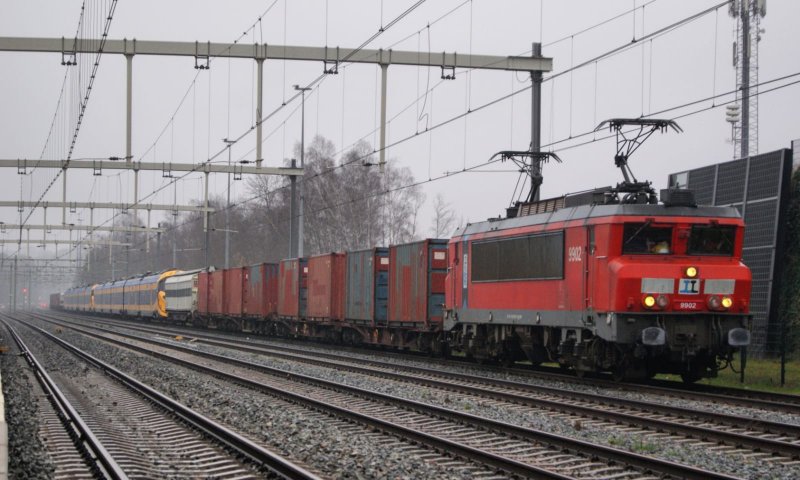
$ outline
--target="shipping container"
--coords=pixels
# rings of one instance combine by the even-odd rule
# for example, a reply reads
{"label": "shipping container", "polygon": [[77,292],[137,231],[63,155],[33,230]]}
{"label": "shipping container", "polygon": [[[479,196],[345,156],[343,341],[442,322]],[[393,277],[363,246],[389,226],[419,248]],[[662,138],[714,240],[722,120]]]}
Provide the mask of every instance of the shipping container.
{"label": "shipping container", "polygon": [[248,283],[244,292],[245,297],[243,314],[246,316],[257,317],[267,317],[277,313],[278,295],[279,265],[272,263],[264,263],[245,267],[248,271],[247,279]]}
{"label": "shipping container", "polygon": [[390,325],[423,328],[428,329],[441,325],[442,319],[445,289],[445,279],[447,271],[447,239],[428,239],[422,241],[389,247],[389,307],[388,320]]}
{"label": "shipping container", "polygon": [[52,310],[60,310],[62,307],[62,301],[61,294],[59,293],[52,293],[54,294],[50,294],[49,304],[49,308]]}
{"label": "shipping container", "polygon": [[247,296],[244,291],[248,287],[249,283],[246,277],[248,276],[247,267],[236,267],[223,270],[223,313],[228,316],[242,316],[245,309],[244,302]]}
{"label": "shipping container", "polygon": [[345,316],[349,321],[374,326],[386,325],[388,313],[389,249],[382,247],[347,253],[347,273],[346,306]]}
{"label": "shipping container", "polygon": [[202,315],[206,315],[208,312],[208,290],[209,272],[205,270],[198,273],[198,286],[197,299],[198,305],[197,312]]}
{"label": "shipping container", "polygon": [[171,314],[179,312],[183,315],[193,313],[199,308],[198,303],[198,291],[200,270],[184,271],[166,279],[164,288],[166,295],[166,305],[167,309]]}
{"label": "shipping container", "polygon": [[218,315],[223,313],[223,296],[224,278],[222,270],[213,270],[209,271],[201,271],[198,280],[198,312],[202,315]]}
{"label": "shipping container", "polygon": [[306,313],[307,287],[307,276],[308,272],[307,259],[303,258],[299,259],[294,259],[281,260],[279,270],[279,282],[278,315],[284,317],[296,317],[305,318]]}
{"label": "shipping container", "polygon": [[308,273],[307,282],[308,286],[307,303],[307,318],[315,320],[325,321],[329,320],[340,321],[344,319],[344,312],[346,281],[346,258],[344,253],[330,253],[309,257],[308,262]]}
{"label": "shipping container", "polygon": [[208,313],[214,315],[219,315],[224,313],[224,270],[217,270],[210,272],[208,288]]}

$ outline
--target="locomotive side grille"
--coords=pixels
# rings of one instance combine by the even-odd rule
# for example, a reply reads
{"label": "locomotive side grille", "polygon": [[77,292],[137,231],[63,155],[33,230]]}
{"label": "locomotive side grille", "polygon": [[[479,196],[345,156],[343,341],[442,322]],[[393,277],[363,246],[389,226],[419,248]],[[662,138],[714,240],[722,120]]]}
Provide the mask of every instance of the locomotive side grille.
{"label": "locomotive side grille", "polygon": [[534,202],[519,204],[518,216],[526,216],[535,214],[552,212],[561,208],[564,208],[565,197],[560,197],[542,200]]}

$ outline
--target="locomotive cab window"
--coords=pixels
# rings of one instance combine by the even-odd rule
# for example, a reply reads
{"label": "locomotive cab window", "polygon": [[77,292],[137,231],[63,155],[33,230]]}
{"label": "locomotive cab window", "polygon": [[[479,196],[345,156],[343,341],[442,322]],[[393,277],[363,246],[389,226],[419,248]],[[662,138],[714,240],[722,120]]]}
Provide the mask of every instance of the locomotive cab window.
{"label": "locomotive cab window", "polygon": [[559,279],[563,277],[564,253],[564,235],[562,230],[558,232],[478,242],[472,243],[472,281],[478,282],[487,281],[527,280]]}
{"label": "locomotive cab window", "polygon": [[624,225],[622,254],[668,254],[672,253],[672,227],[652,226],[650,222],[643,223],[628,223]]}
{"label": "locomotive cab window", "polygon": [[708,255],[733,256],[736,226],[706,225],[692,225],[688,248],[688,253],[694,255]]}

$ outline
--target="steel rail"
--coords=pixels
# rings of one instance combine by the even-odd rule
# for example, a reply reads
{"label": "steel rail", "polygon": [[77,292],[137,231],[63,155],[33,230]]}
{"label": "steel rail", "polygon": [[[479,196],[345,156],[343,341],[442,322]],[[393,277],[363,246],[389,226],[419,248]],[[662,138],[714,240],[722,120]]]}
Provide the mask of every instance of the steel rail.
{"label": "steel rail", "polygon": [[105,372],[106,374],[144,396],[154,403],[177,416],[192,426],[220,443],[280,476],[287,479],[322,480],[318,476],[257,444],[230,429],[174,400],[86,352],[38,327],[28,324],[26,325]]}
{"label": "steel rail", "polygon": [[20,349],[22,354],[33,369],[35,375],[57,412],[78,450],[82,452],[84,457],[95,470],[95,474],[107,479],[118,480],[128,480],[127,475],[93,432],[56,384],[43,366],[28,348],[22,339],[7,321],[10,317],[3,314],[0,320],[5,326]]}

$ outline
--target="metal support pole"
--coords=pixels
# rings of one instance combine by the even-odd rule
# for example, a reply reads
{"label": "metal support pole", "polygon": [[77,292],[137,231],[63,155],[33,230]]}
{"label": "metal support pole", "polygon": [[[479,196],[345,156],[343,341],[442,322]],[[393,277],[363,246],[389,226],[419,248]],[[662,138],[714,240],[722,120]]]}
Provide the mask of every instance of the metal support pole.
{"label": "metal support pole", "polygon": [[125,160],[129,165],[132,161],[132,66],[133,54],[126,54],[127,77],[126,80],[126,156]]}
{"label": "metal support pole", "polygon": [[[230,251],[230,227],[229,220],[231,203],[230,202],[230,183],[231,177],[229,172],[227,175],[227,187],[225,215],[225,247],[224,268],[227,269],[230,267],[229,259]],[[226,138],[224,141],[227,145],[228,151],[228,165],[231,166],[231,145],[234,143]]]}
{"label": "metal support pole", "polygon": [[[542,75],[541,71],[531,71],[532,91],[531,130],[531,152],[539,152],[541,147],[541,93]],[[537,42],[532,43],[532,57],[541,57],[541,44]],[[536,196],[530,200],[537,201],[540,199],[540,189],[532,184],[532,191],[536,190]],[[531,166],[536,170],[541,169],[541,162],[536,161],[536,158],[531,160],[535,163]],[[534,178],[540,178],[541,172],[534,171],[530,181],[535,182]]]}
{"label": "metal support pole", "polygon": [[751,1],[741,1],[742,35],[742,76],[741,109],[742,113],[741,124],[741,143],[740,158],[745,158],[749,157],[749,116],[750,76],[750,25]]}
{"label": "metal support pole", "polygon": [[[150,253],[150,235],[149,231],[146,235],[146,253]],[[148,230],[149,230],[150,226],[151,222],[151,211],[149,208],[147,211],[147,222],[146,226]]]}
{"label": "metal support pole", "polygon": [[[302,257],[304,254],[304,181],[301,181],[299,188],[299,202],[298,223],[297,240],[298,246],[297,253],[297,257]],[[305,92],[312,89],[308,87],[299,87],[298,85],[294,85],[295,90],[301,91],[301,139],[300,162],[300,169],[304,168],[304,152],[305,148],[304,143],[304,110]]]}
{"label": "metal support pole", "polygon": [[262,122],[263,100],[263,65],[264,59],[260,58],[256,59],[257,65],[257,95],[256,118],[256,166],[261,168],[262,160]]}
{"label": "metal support pole", "polygon": [[12,311],[16,312],[17,300],[17,277],[18,267],[17,256],[15,255],[13,267],[14,272],[13,273],[13,281],[12,279],[13,284]]}
{"label": "metal support pole", "polygon": [[[298,221],[297,214],[297,187],[296,183],[297,177],[291,175],[290,180],[290,194],[291,198],[290,203],[290,218],[289,241],[289,258],[297,258],[297,225]],[[295,167],[296,163],[296,159],[291,159],[291,166]]]}
{"label": "metal support pole", "polygon": [[[94,213],[94,208],[90,208],[90,228],[89,233],[90,241],[91,245],[94,245],[93,241]],[[91,261],[93,248],[90,246],[89,252],[87,256],[87,272],[91,274]]]}
{"label": "metal support pole", "polygon": [[386,146],[386,125],[387,103],[387,86],[388,64],[381,64],[381,102],[380,135],[380,143],[379,164],[381,173],[384,171],[386,160],[385,156],[386,152],[385,150]]}
{"label": "metal support pole", "polygon": [[[209,245],[210,241],[209,234],[209,212],[206,210],[204,213],[204,244],[205,260],[204,264],[208,266],[210,265],[209,258]],[[205,171],[204,199],[204,206],[207,210],[208,207],[209,173]],[[173,237],[175,234],[173,231]]]}
{"label": "metal support pole", "polygon": [[63,169],[62,174],[62,200],[63,204],[62,211],[62,225],[66,225],[66,212],[67,206],[66,202],[67,194],[67,169]]}

